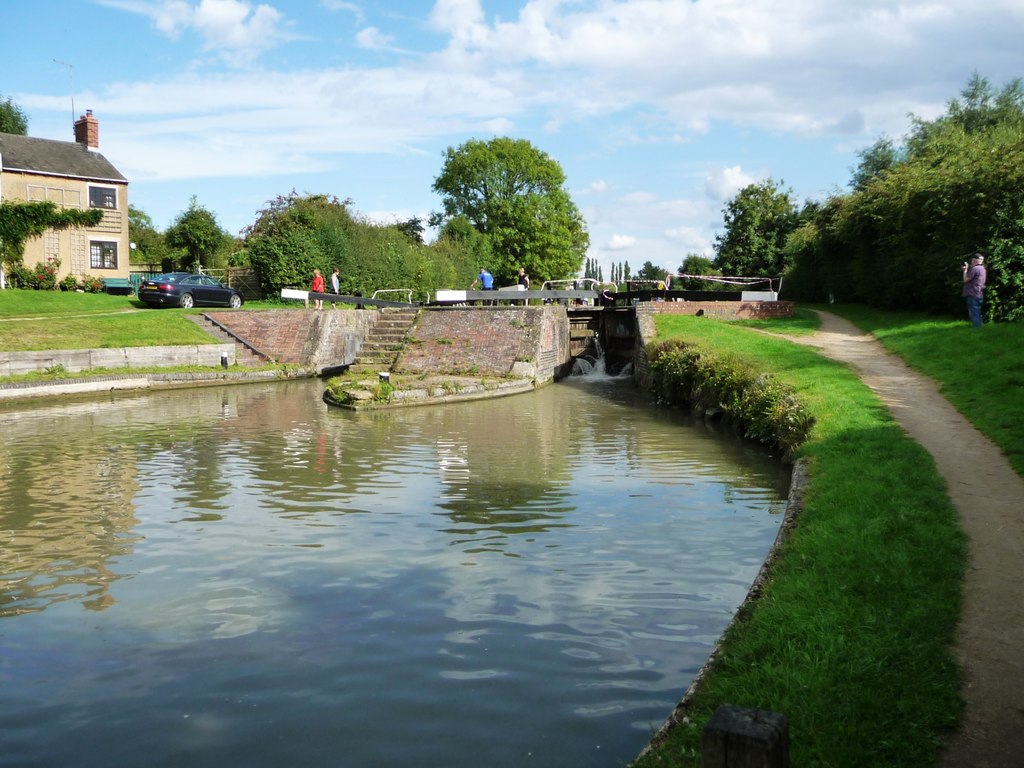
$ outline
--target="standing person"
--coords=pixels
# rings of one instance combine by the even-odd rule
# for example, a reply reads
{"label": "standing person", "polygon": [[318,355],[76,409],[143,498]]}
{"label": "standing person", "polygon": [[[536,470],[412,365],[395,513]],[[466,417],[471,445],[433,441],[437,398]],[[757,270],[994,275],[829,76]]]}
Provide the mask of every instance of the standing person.
{"label": "standing person", "polygon": [[[340,284],[339,269],[338,267],[334,267],[331,277],[332,294],[336,295],[340,294]],[[336,310],[337,303],[332,301],[332,308]]]}
{"label": "standing person", "polygon": [[[522,286],[522,290],[528,291],[530,286],[530,278],[526,273],[524,268],[520,267],[518,271],[518,285]],[[528,300],[524,299],[521,304],[525,305],[528,303]]]}
{"label": "standing person", "polygon": [[970,265],[966,262],[962,263],[963,283],[962,294],[967,305],[968,313],[971,322],[974,327],[980,327],[982,323],[981,309],[983,300],[983,294],[987,275],[984,265],[984,256],[976,252],[970,260]]}
{"label": "standing person", "polygon": [[481,267],[478,275],[470,287],[471,290],[475,288],[479,283],[482,290],[493,290],[493,276],[486,269]]}
{"label": "standing person", "polygon": [[[314,275],[311,287],[311,292],[319,294],[325,293],[325,281],[319,269],[314,269]],[[322,309],[322,299],[318,298],[314,298],[314,308],[318,310]]]}
{"label": "standing person", "polygon": [[[494,289],[493,276],[485,268],[481,267],[478,276],[470,286],[470,290],[474,289],[479,283],[482,290],[489,291]],[[484,300],[483,305],[490,305],[492,302]]]}

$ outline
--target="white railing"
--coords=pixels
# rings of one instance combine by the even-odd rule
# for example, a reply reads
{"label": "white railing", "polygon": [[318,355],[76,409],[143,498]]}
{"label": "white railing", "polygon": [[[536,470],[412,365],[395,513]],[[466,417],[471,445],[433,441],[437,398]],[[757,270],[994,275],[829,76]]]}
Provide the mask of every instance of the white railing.
{"label": "white railing", "polygon": [[413,293],[412,289],[380,289],[375,291],[374,291],[371,297],[373,299],[377,299],[380,294],[399,293],[404,294],[406,303],[412,303],[412,299]]}

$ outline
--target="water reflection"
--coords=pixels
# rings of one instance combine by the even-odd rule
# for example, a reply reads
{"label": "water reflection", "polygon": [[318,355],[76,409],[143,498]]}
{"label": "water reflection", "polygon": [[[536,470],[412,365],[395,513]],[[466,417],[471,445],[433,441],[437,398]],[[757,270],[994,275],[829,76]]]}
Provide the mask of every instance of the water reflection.
{"label": "water reflection", "polygon": [[326,410],[316,381],[120,396],[79,406],[0,409],[0,756],[10,765],[133,764],[143,748],[151,765],[337,765],[340,753],[353,765],[452,765],[470,760],[495,765],[619,765],[630,759],[671,708],[745,593],[776,531],[787,481],[785,471],[759,450],[640,403],[629,385],[575,382],[504,400],[363,414]]}

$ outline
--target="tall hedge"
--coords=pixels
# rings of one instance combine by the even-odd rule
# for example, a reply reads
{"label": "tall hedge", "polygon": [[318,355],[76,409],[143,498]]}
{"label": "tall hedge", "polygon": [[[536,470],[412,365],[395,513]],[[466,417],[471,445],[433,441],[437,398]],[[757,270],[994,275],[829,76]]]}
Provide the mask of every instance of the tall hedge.
{"label": "tall hedge", "polygon": [[960,264],[976,251],[987,254],[989,278],[984,309],[989,319],[1012,320],[1024,318],[1024,295],[1021,284],[1024,268],[1024,96],[1017,80],[996,95],[983,79],[974,79],[960,100],[952,100],[948,115],[928,123],[919,121],[898,162],[864,179],[851,194],[832,196],[786,244],[792,267],[785,282],[793,298],[858,302],[889,309],[915,309],[939,313],[962,312]]}

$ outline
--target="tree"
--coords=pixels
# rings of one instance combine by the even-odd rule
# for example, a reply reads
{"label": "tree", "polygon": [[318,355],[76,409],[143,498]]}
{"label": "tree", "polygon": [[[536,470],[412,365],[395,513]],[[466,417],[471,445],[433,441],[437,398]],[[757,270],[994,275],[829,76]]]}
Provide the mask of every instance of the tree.
{"label": "tree", "polygon": [[414,242],[421,244],[424,242],[423,235],[425,229],[423,220],[419,217],[413,217],[403,222],[399,222],[396,226],[404,235]]}
{"label": "tree", "polygon": [[28,120],[21,108],[9,97],[0,101],[0,133],[6,133],[20,135],[27,135],[28,125]]}
{"label": "tree", "polygon": [[564,187],[565,177],[560,164],[527,141],[501,137],[489,141],[469,140],[457,148],[448,148],[441,173],[432,187],[441,197],[443,211],[432,216],[431,224],[438,225],[462,215],[489,241],[492,258],[489,268],[501,280],[511,280],[522,266],[537,281],[571,278],[579,272],[590,240],[582,216]]}
{"label": "tree", "polygon": [[852,177],[852,185],[854,189],[862,189],[883,173],[890,171],[896,167],[901,160],[900,152],[889,137],[881,137],[870,147],[858,153],[860,162]]}
{"label": "tree", "polygon": [[636,279],[640,280],[659,281],[663,281],[668,273],[667,270],[657,266],[646,260],[636,274]]}
{"label": "tree", "polygon": [[173,224],[169,227],[164,236],[167,245],[173,248],[182,250],[185,254],[184,265],[191,269],[195,269],[201,266],[211,266],[215,255],[229,241],[229,235],[218,225],[215,215],[198,204],[196,196],[192,196],[188,209],[179,215]]}
{"label": "tree", "polygon": [[163,235],[155,227],[150,216],[140,209],[130,205],[128,210],[129,226],[129,239],[133,246],[130,259],[132,263],[156,265],[162,264],[171,254]]}
{"label": "tree", "polygon": [[[686,256],[679,268],[679,273],[687,275],[707,275],[711,276],[722,274],[715,267],[711,259],[692,253]],[[690,277],[673,280],[672,287],[679,290],[708,290],[721,287],[721,285],[710,281]]]}
{"label": "tree", "polygon": [[716,237],[716,263],[723,275],[751,277],[774,276],[781,275],[786,266],[784,248],[787,236],[799,225],[799,217],[790,197],[790,192],[780,190],[772,179],[760,183],[747,185],[724,209],[724,232]]}

